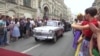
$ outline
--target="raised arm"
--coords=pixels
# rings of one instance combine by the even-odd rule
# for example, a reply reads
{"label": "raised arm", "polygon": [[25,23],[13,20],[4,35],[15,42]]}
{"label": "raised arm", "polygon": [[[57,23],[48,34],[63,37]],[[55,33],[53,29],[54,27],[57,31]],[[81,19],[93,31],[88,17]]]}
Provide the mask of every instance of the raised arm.
{"label": "raised arm", "polygon": [[78,30],[88,29],[89,27],[89,25],[85,25],[83,26],[75,24],[70,25],[73,27],[71,28],[80,29]]}

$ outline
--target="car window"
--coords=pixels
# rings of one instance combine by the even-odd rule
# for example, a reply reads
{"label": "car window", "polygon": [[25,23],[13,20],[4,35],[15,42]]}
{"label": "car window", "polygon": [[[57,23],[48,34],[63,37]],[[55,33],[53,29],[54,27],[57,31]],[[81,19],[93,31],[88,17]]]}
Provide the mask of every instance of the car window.
{"label": "car window", "polygon": [[61,25],[60,21],[59,23],[58,21],[58,25]]}
{"label": "car window", "polygon": [[59,27],[63,26],[63,23],[62,22],[58,22],[58,26],[61,26]]}
{"label": "car window", "polygon": [[57,26],[57,22],[52,21],[48,21],[47,24],[47,26]]}

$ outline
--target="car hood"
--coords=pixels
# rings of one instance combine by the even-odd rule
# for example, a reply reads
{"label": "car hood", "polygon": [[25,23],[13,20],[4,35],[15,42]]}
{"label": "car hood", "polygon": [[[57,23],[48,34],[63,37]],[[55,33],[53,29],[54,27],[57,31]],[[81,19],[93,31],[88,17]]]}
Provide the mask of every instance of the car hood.
{"label": "car hood", "polygon": [[48,26],[44,26],[40,27],[37,27],[33,29],[39,32],[49,32],[50,30],[54,30],[53,31],[58,29],[60,27]]}

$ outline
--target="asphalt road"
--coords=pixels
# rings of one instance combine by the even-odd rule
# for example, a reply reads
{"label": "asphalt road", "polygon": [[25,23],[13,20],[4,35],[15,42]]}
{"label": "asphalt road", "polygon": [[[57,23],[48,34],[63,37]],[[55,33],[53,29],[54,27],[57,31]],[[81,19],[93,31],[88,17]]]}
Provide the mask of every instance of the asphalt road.
{"label": "asphalt road", "polygon": [[56,43],[49,42],[51,41],[47,41],[37,42],[39,43],[35,42],[35,41],[33,37],[32,37],[25,39],[21,39],[17,41],[12,43],[8,46],[4,47],[3,48],[15,51],[23,53],[29,54],[33,56],[74,56],[74,52],[75,52],[73,48],[72,49],[73,36],[71,31],[64,33],[64,35],[61,39],[60,37]]}

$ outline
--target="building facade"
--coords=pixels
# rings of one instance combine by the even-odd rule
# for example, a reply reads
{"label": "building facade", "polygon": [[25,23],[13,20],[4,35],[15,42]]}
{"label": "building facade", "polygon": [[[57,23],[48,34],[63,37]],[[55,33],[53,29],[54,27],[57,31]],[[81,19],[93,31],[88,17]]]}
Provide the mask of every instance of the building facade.
{"label": "building facade", "polygon": [[38,19],[36,18],[44,19],[48,18],[63,19],[67,19],[68,15],[67,16],[67,11],[68,13],[66,5],[64,4],[64,0],[0,0],[0,13],[3,14],[8,15],[12,17],[28,17]]}
{"label": "building facade", "polygon": [[95,0],[93,4],[93,6],[97,8],[99,12],[100,15],[100,0]]}
{"label": "building facade", "polygon": [[49,18],[62,19],[63,17],[63,19],[67,18],[67,8],[64,3],[64,0],[38,0],[39,4],[38,5],[38,13],[37,13],[39,17],[40,15],[40,18]]}
{"label": "building facade", "polygon": [[[37,12],[36,8],[37,7],[33,4],[37,2],[33,0],[0,0],[0,13],[3,14],[8,15],[12,17],[23,17],[23,16],[27,17],[31,17],[32,18],[36,16],[36,10]],[[33,5],[34,5],[34,6],[33,7]]]}

